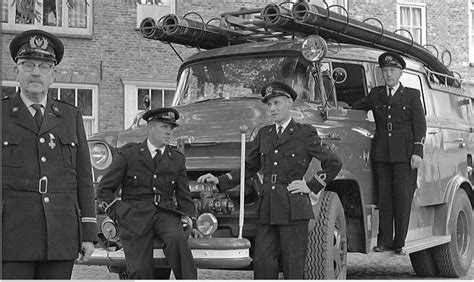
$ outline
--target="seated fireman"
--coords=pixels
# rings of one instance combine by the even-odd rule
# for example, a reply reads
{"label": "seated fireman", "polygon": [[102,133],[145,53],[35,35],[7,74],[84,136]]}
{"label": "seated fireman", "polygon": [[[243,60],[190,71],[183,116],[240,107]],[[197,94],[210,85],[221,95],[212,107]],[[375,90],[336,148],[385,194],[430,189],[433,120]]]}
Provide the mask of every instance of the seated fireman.
{"label": "seated fireman", "polygon": [[[117,221],[120,229],[120,239],[124,249],[127,267],[130,274],[130,279],[153,279],[153,237],[158,236],[164,243],[164,253],[174,274],[177,279],[197,279],[197,271],[187,239],[181,223],[181,215],[195,217],[195,210],[188,184],[184,154],[169,146],[173,129],[178,126],[176,122],[180,116],[174,108],[158,108],[146,112],[142,118],[148,122],[148,138],[144,142],[130,146],[122,151],[113,162],[99,184],[98,199],[110,204],[114,199],[114,192],[121,186],[122,191],[121,200],[115,202],[107,208],[107,214],[113,219]],[[177,198],[175,203],[173,194]]]}

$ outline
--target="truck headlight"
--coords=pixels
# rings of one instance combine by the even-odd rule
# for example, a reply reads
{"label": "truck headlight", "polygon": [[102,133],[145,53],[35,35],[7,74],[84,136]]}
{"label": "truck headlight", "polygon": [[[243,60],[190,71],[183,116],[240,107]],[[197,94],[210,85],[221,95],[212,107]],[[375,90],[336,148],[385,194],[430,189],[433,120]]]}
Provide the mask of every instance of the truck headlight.
{"label": "truck headlight", "polygon": [[218,224],[217,218],[212,214],[210,213],[203,213],[198,217],[197,222],[197,227],[196,227],[199,232],[206,237],[210,236],[217,230]]}
{"label": "truck headlight", "polygon": [[96,169],[101,170],[105,169],[111,165],[112,161],[112,154],[109,148],[105,143],[101,142],[94,141],[88,143],[89,147],[91,162],[92,166]]}
{"label": "truck headlight", "polygon": [[325,57],[327,52],[327,44],[325,40],[321,37],[316,35],[311,35],[305,39],[302,45],[302,49],[301,51],[304,58],[309,61],[314,62],[319,61]]}

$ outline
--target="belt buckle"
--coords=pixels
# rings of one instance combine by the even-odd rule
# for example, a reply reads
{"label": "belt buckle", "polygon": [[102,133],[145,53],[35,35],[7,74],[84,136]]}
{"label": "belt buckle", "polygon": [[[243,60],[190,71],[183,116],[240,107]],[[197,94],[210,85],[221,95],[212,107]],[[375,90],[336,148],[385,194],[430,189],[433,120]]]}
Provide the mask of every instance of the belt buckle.
{"label": "belt buckle", "polygon": [[161,200],[161,195],[159,194],[155,194],[154,197],[154,204],[157,205],[158,205],[158,204]]}
{"label": "belt buckle", "polygon": [[391,123],[387,123],[387,129],[388,131],[392,131],[392,123],[390,122]]}
{"label": "belt buckle", "polygon": [[271,184],[275,184],[277,180],[277,175],[276,174],[272,174],[271,177]]}
{"label": "belt buckle", "polygon": [[43,176],[40,180],[39,178],[38,186],[38,190],[40,194],[44,194],[47,193],[48,187],[48,180],[46,176]]}

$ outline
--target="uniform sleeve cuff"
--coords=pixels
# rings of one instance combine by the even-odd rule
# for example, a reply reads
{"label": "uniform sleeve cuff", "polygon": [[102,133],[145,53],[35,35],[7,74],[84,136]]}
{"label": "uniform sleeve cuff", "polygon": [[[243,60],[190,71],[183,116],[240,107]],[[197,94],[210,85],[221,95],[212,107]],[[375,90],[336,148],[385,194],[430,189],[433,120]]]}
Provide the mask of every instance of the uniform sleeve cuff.
{"label": "uniform sleeve cuff", "polygon": [[83,220],[82,225],[82,242],[90,242],[94,243],[94,244],[98,242],[97,226],[96,222],[84,222]]}

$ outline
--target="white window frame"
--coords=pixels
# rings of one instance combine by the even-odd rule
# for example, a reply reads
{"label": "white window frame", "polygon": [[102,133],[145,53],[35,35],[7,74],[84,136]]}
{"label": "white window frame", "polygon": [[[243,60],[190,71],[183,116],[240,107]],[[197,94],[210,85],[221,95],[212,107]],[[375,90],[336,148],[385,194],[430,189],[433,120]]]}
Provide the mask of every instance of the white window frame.
{"label": "white window frame", "polygon": [[135,79],[123,78],[122,82],[124,86],[124,121],[123,128],[125,129],[129,128],[132,124],[138,112],[138,105],[143,101],[138,101],[138,88],[156,89],[167,90],[172,90],[176,91],[176,81],[167,80],[157,81],[152,81],[141,79]]}
{"label": "white window frame", "polygon": [[[85,135],[89,136],[98,132],[98,86],[90,84],[83,84],[61,83],[52,83],[50,88],[64,88],[83,89],[87,89],[92,90],[92,116],[83,116],[84,124],[86,127],[85,121],[92,121],[91,135],[87,131]],[[2,81],[2,86],[19,87],[19,83],[15,81]],[[75,97],[75,104],[77,104],[77,94]]]}
{"label": "white window frame", "polygon": [[468,20],[468,26],[469,50],[469,62],[471,66],[474,65],[474,28],[473,24],[474,12],[474,0],[468,0],[468,5],[469,9],[468,14],[469,19]]}
{"label": "white window frame", "polygon": [[[402,1],[398,0],[397,3],[397,29],[401,29],[401,7],[413,9],[411,8],[416,8],[421,10],[421,42],[418,42],[419,44],[424,45],[426,44],[426,28],[427,30],[426,21],[426,4],[424,3],[417,3],[406,1]],[[405,34],[401,31],[397,31],[397,33],[402,35]],[[407,38],[411,39],[411,37],[407,36]],[[413,40],[416,42],[414,38]]]}
{"label": "white window frame", "polygon": [[[68,27],[68,9],[66,4],[66,0],[62,0],[62,20],[63,26],[60,27],[43,25],[42,20],[35,20],[35,24],[25,24],[15,23],[15,5],[12,3],[16,0],[3,0],[8,2],[8,23],[1,22],[3,32],[4,31],[24,31],[32,29],[40,29],[51,33],[64,35],[71,36],[83,36],[88,37],[92,36],[93,14],[93,6],[94,0],[87,0],[87,6],[86,4],[87,14],[87,19],[86,28],[82,28]],[[36,0],[42,8],[43,0]],[[42,14],[42,9],[36,9]]]}

